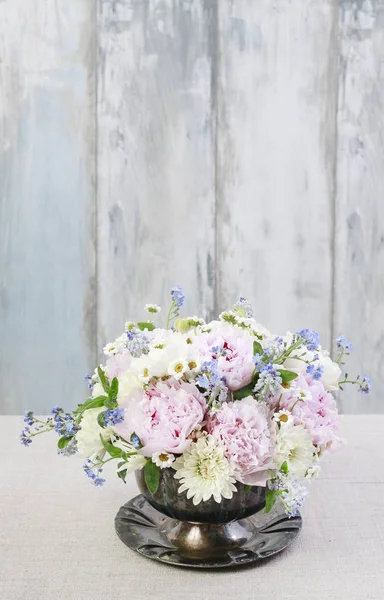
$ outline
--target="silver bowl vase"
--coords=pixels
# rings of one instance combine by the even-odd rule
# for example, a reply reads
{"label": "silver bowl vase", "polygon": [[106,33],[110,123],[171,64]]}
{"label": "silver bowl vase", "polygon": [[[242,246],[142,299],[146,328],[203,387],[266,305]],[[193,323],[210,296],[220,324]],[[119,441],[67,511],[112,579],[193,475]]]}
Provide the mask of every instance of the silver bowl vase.
{"label": "silver bowl vase", "polygon": [[301,529],[301,517],[287,518],[278,502],[268,516],[264,512],[266,488],[246,486],[240,483],[236,484],[237,491],[231,499],[224,499],[219,503],[211,499],[195,506],[192,500],[187,498],[186,492],[179,493],[180,482],[174,478],[174,472],[171,468],[160,471],[160,480],[158,488],[154,494],[150,492],[144,478],[144,470],[136,471],[136,480],[141,493],[121,507],[116,516],[115,525],[118,536],[126,545],[145,556],[167,564],[200,568],[225,567],[251,563],[276,553],[287,547],[295,538]]}

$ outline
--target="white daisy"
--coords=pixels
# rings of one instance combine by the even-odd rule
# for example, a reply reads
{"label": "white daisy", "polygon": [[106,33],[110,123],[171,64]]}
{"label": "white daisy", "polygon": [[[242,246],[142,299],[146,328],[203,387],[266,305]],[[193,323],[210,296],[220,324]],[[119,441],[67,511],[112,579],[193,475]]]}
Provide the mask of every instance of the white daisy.
{"label": "white daisy", "polygon": [[275,454],[274,458],[276,467],[279,469],[284,462],[287,462],[288,472],[298,478],[304,478],[309,467],[312,465],[315,451],[309,432],[300,425],[292,426],[290,425],[281,427],[277,435]]}
{"label": "white daisy", "polygon": [[176,359],[169,364],[168,370],[168,374],[175,378],[175,379],[179,380],[188,369],[188,364],[186,360],[184,359]]}
{"label": "white daisy", "polygon": [[158,313],[161,311],[161,307],[155,304],[152,304],[150,303],[145,305],[144,310],[145,310],[150,313]]}
{"label": "white daisy", "polygon": [[273,415],[273,420],[278,423],[282,426],[287,425],[291,425],[293,422],[293,417],[291,413],[287,410],[286,409],[282,409]]}
{"label": "white daisy", "polygon": [[152,456],[152,460],[156,465],[162,469],[165,468],[170,467],[175,460],[175,456],[172,454],[168,453],[164,451],[158,451],[160,452],[155,452]]}
{"label": "white daisy", "polygon": [[233,475],[233,467],[225,457],[223,447],[216,445],[214,438],[210,435],[200,438],[189,446],[182,456],[173,463],[173,467],[176,471],[175,478],[180,480],[181,485],[179,489],[179,493],[186,491],[188,500],[193,498],[193,504],[197,505],[202,501],[207,501],[213,496],[214,500],[219,504],[223,498],[230,499],[236,491],[235,482]]}

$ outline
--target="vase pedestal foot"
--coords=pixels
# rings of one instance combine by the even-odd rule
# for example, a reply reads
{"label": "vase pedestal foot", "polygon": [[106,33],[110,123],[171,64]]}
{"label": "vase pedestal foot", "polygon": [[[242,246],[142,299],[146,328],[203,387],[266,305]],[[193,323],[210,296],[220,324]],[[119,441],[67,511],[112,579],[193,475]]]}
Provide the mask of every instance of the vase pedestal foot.
{"label": "vase pedestal foot", "polygon": [[292,543],[299,533],[302,525],[301,515],[289,519],[285,514],[282,506],[278,501],[270,513],[259,512],[247,518],[224,524],[198,523],[176,520],[166,516],[152,507],[143,495],[138,495],[120,508],[115,519],[116,532],[124,544],[144,556],[168,564],[201,568],[221,568],[253,563],[278,553]]}

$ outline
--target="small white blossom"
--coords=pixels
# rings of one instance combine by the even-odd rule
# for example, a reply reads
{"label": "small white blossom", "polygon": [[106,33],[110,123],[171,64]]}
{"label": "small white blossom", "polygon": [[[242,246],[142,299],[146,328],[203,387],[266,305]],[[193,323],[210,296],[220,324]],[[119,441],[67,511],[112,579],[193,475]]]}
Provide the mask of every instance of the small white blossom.
{"label": "small white blossom", "polygon": [[152,456],[152,460],[156,465],[162,469],[165,468],[170,467],[175,460],[175,456],[172,454],[168,453],[164,451],[158,451],[160,452],[155,452]]}
{"label": "small white blossom", "polygon": [[309,479],[310,481],[318,477],[319,474],[321,470],[321,468],[319,465],[315,464],[315,465],[309,467],[306,474],[306,479]]}
{"label": "small white blossom", "polygon": [[168,370],[168,374],[175,378],[175,379],[179,380],[188,369],[188,363],[183,359],[177,359],[173,361],[169,364]]}
{"label": "small white blossom", "polygon": [[273,420],[278,423],[282,426],[291,425],[293,422],[293,417],[291,413],[287,410],[286,409],[282,409],[273,415]]}
{"label": "small white blossom", "polygon": [[150,303],[145,305],[144,310],[145,310],[150,313],[158,313],[161,311],[161,307],[156,304],[152,304]]}

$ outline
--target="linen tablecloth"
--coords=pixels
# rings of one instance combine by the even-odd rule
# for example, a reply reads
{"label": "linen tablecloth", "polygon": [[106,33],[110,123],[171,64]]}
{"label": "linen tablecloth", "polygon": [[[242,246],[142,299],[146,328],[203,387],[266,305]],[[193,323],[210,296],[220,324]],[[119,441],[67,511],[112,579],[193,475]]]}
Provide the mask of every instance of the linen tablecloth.
{"label": "linen tablecloth", "polygon": [[57,437],[54,433],[37,437],[29,448],[19,445],[18,434],[23,425],[21,417],[0,417],[0,600],[174,600],[264,600],[384,600],[384,415],[360,416],[343,416],[343,433],[349,444],[324,463],[320,478],[311,484],[309,497],[303,510],[303,530],[292,546],[275,557],[261,562],[256,566],[206,572],[164,565],[140,556],[125,546],[117,537],[114,530],[114,517],[119,507],[138,493],[133,475],[129,476],[126,486],[112,472],[105,471],[107,482],[103,488],[94,488],[82,470],[82,460],[78,457],[68,458],[57,455],[55,451]]}

